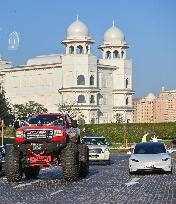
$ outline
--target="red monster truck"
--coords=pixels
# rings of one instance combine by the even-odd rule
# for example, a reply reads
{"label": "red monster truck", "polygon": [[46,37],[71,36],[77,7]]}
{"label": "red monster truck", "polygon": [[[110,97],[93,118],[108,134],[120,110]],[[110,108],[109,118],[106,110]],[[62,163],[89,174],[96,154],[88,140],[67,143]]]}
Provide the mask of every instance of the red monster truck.
{"label": "red monster truck", "polygon": [[78,179],[78,177],[84,177],[88,175],[89,171],[89,166],[88,147],[84,144],[80,143],[80,131],[77,124],[77,121],[73,120],[69,115],[65,114],[35,114],[30,116],[26,122],[20,128],[18,122],[14,125],[18,127],[15,132],[15,141],[13,145],[7,147],[5,154],[5,160],[4,169],[6,178],[10,182],[17,182],[21,180],[24,172],[26,178],[36,178],[38,175],[41,167],[48,167],[52,165],[61,165],[62,167],[64,179],[68,181],[74,181]]}

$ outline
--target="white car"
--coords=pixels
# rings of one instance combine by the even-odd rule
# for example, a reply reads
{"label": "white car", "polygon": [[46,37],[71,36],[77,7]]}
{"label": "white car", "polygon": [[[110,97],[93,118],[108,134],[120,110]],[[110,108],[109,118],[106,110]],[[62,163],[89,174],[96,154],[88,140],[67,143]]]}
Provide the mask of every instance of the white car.
{"label": "white car", "polygon": [[170,154],[167,153],[166,150],[164,143],[158,142],[142,142],[135,145],[134,150],[129,159],[129,173],[132,174],[133,174],[139,171],[153,171],[160,170],[170,173],[172,173],[172,162]]}
{"label": "white car", "polygon": [[87,136],[83,137],[83,142],[87,144],[89,149],[89,161],[102,161],[108,164],[110,164],[110,156],[109,143],[107,143],[105,137],[101,136]]}

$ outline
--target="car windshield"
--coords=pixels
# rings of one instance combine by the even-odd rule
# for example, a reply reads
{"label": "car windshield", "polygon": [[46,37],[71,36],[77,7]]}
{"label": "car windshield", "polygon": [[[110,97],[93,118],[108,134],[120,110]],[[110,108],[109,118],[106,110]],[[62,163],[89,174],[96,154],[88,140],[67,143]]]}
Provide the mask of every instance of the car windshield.
{"label": "car windshield", "polygon": [[88,144],[97,145],[102,145],[106,144],[106,142],[105,138],[100,138],[96,137],[98,138],[94,137],[96,138],[89,137],[91,138],[85,137],[87,138],[83,138],[84,143]]}
{"label": "car windshield", "polygon": [[27,121],[29,124],[48,124],[52,122],[56,123],[56,125],[62,125],[64,124],[63,119],[63,118],[57,115],[35,115],[30,117],[29,117]]}
{"label": "car windshield", "polygon": [[163,143],[138,143],[140,144],[136,144],[134,151],[134,154],[155,154],[166,153],[166,149]]}

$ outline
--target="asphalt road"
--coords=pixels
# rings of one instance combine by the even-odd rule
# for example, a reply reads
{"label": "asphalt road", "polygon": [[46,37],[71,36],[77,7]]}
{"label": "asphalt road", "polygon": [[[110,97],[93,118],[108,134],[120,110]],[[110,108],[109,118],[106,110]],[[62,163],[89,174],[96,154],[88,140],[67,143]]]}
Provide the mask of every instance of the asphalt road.
{"label": "asphalt road", "polygon": [[0,177],[0,204],[41,204],[59,203],[66,204],[133,204],[149,203],[151,204],[155,203],[162,204],[176,204],[176,160],[173,159],[173,175],[165,174],[153,174],[135,175],[131,176],[128,172],[128,156],[126,155],[112,154],[111,159],[113,164],[109,165],[98,164],[100,165],[90,165],[90,172],[87,178],[71,183],[65,182],[62,176],[61,167],[54,167],[46,169],[42,169],[38,179],[34,180],[26,180],[25,178],[19,183],[8,183],[5,177]]}

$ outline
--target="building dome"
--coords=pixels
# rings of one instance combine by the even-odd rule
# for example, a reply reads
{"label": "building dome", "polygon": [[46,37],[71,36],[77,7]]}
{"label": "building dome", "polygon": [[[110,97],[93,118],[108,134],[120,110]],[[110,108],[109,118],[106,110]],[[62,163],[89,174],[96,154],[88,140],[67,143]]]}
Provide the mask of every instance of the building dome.
{"label": "building dome", "polygon": [[114,23],[113,21],[113,26],[108,29],[104,34],[104,42],[110,42],[110,43],[114,42],[123,41],[125,40],[124,34],[120,29],[115,26],[114,27]]}
{"label": "building dome", "polygon": [[152,93],[148,93],[148,96],[147,94],[146,99],[150,100],[154,100],[155,99],[155,95]]}
{"label": "building dome", "polygon": [[89,33],[87,26],[81,21],[78,19],[75,21],[68,27],[67,32],[67,36],[68,38],[73,37],[88,37]]}

